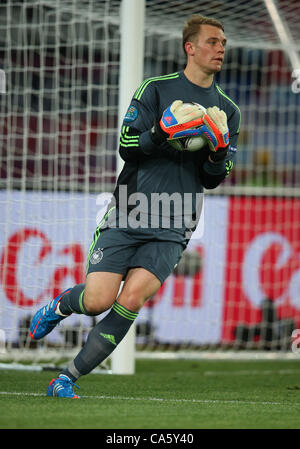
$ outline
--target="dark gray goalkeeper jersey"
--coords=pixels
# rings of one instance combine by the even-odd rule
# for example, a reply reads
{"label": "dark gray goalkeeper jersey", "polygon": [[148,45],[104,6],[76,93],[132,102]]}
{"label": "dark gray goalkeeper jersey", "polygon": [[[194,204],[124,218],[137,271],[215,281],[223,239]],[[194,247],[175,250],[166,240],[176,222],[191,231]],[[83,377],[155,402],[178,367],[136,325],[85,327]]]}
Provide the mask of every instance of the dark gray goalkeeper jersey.
{"label": "dark gray goalkeeper jersey", "polygon": [[[198,218],[198,201],[204,188],[211,189],[217,187],[230,172],[233,166],[240,125],[240,112],[238,107],[221,89],[214,81],[210,88],[202,88],[190,82],[182,71],[164,76],[146,79],[135,92],[123,122],[121,131],[119,152],[125,163],[122,171],[119,176],[114,194],[117,209],[127,215],[133,212],[136,219],[138,211],[140,222],[145,224],[155,233],[164,228],[171,240],[184,242],[186,238],[186,231],[195,229]],[[164,110],[175,100],[180,100],[184,102],[195,102],[207,107],[217,106],[227,114],[229,133],[229,151],[225,160],[214,164],[208,161],[209,150],[206,146],[197,152],[177,151],[166,142],[158,146],[151,141],[150,130],[155,120],[160,120]],[[182,198],[182,207],[178,206]],[[125,206],[125,196],[128,202]]]}

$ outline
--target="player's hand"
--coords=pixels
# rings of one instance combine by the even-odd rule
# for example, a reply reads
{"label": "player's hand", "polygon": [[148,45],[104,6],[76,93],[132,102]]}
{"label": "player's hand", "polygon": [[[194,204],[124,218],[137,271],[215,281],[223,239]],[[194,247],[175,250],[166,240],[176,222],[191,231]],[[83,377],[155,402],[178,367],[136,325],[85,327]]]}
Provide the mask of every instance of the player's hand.
{"label": "player's hand", "polygon": [[214,161],[222,160],[226,157],[228,145],[229,145],[229,132],[227,122],[227,117],[225,112],[221,110],[216,106],[208,108],[205,115],[204,114],[203,121],[205,126],[201,128],[204,134],[207,139],[209,148],[212,152],[210,158]]}
{"label": "player's hand", "polygon": [[151,130],[152,139],[155,143],[159,144],[167,139],[171,139],[178,136],[184,136],[184,131],[186,130],[203,124],[203,118],[205,113],[197,104],[183,105],[183,101],[179,100],[175,100],[164,112],[159,122],[156,122]]}

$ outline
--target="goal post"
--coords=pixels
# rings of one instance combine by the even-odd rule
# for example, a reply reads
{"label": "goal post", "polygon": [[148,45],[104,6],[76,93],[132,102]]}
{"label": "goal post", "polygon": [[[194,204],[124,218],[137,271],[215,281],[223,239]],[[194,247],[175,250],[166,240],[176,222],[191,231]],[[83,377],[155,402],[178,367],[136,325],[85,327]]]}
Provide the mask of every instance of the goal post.
{"label": "goal post", "polygon": [[290,62],[291,66],[293,70],[300,70],[300,59],[292,37],[288,27],[285,23],[279,12],[274,0],[264,0],[265,5],[269,13],[281,43],[286,54]]}
{"label": "goal post", "polygon": [[298,146],[300,139],[300,78],[296,76],[300,45],[298,18],[300,12],[299,1],[252,1],[247,3],[231,0],[229,9],[222,2],[199,5],[199,1],[157,0],[51,0],[20,2],[8,0],[0,4],[0,307],[0,359],[19,361],[25,358],[50,363],[75,356],[97,319],[73,314],[42,341],[37,343],[28,338],[28,325],[34,312],[65,288],[84,282],[86,258],[94,230],[122,167],[118,152],[120,125],[133,93],[143,79],[183,70],[186,61],[181,46],[181,31],[185,19],[196,12],[223,21],[228,42],[224,67],[215,79],[226,95],[240,106],[242,117],[236,164],[230,176],[216,189],[205,193],[204,233],[202,238],[192,239],[180,263],[158,292],[142,309],[127,338],[111,357],[112,372],[133,373],[135,357],[224,357],[233,351],[236,357],[261,352],[261,357],[269,357],[271,352],[281,356],[291,356],[290,337],[300,326],[299,280],[300,214],[300,160]]}
{"label": "goal post", "polygon": [[[121,129],[121,125],[127,109],[128,108],[132,97],[137,88],[141,83],[143,79],[144,43],[144,30],[145,0],[123,0],[121,4],[120,13],[120,62],[119,85],[119,129]],[[136,341],[135,323],[133,323],[129,331],[123,340],[113,352],[111,356],[111,365],[113,374],[134,374],[135,370],[135,339]],[[123,162],[119,155],[117,158],[117,175],[121,172]]]}

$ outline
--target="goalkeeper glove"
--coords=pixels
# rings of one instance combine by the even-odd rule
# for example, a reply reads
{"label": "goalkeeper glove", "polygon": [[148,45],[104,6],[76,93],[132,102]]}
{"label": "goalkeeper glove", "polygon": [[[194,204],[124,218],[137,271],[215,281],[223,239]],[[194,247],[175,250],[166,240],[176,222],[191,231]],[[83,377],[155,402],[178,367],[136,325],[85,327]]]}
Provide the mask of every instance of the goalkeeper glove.
{"label": "goalkeeper glove", "polygon": [[165,141],[167,139],[173,139],[177,137],[185,137],[185,135],[190,135],[187,130],[189,129],[203,124],[203,117],[205,113],[196,103],[192,103],[189,105],[185,104],[180,100],[175,100],[163,113],[160,121],[156,121],[150,131],[151,137],[153,142],[158,145]]}
{"label": "goalkeeper glove", "polygon": [[215,162],[219,161],[224,160],[227,154],[229,143],[229,132],[227,122],[227,117],[225,112],[221,110],[216,106],[207,108],[207,112],[203,118],[204,126],[200,129],[206,137],[210,151],[211,149],[210,159]]}

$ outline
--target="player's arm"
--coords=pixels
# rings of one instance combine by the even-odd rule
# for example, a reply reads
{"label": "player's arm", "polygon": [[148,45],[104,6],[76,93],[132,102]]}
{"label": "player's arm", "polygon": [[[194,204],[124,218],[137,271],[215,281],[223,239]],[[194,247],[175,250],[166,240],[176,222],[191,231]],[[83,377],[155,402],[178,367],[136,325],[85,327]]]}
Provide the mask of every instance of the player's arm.
{"label": "player's arm", "polygon": [[[127,162],[134,162],[156,157],[159,152],[159,146],[152,143],[150,132],[151,127],[152,127],[158,113],[158,101],[155,88],[151,82],[147,84],[146,79],[137,90],[132,99],[123,121],[121,129],[120,137],[119,152],[122,159]],[[142,95],[138,94],[142,91]]]}
{"label": "player's arm", "polygon": [[[240,125],[240,111],[237,109],[232,113],[228,120],[224,111],[219,115],[217,109],[212,108],[208,108],[209,119],[206,117],[203,119],[210,133],[212,134],[210,142],[208,145],[209,150],[207,159],[200,167],[200,175],[203,186],[208,189],[216,188],[230,173],[233,167],[236,155],[236,148]],[[210,109],[214,109],[212,113]]]}
{"label": "player's arm", "polygon": [[133,98],[129,108],[124,119],[121,131],[119,152],[122,158],[126,161],[134,161],[152,157],[160,156],[167,144],[167,139],[171,138],[178,132],[183,132],[185,130],[203,123],[202,118],[204,114],[195,104],[188,108],[182,108],[183,102],[180,100],[175,100],[159,117],[157,102],[157,94],[154,87],[150,83],[140,99]]}
{"label": "player's arm", "polygon": [[124,161],[131,162],[146,159],[155,155],[155,147],[151,155],[147,150],[147,146],[143,145],[142,140],[142,136],[145,134],[149,134],[149,131],[151,124],[148,117],[153,115],[152,111],[147,109],[145,105],[137,100],[133,99],[128,109],[122,124],[120,136],[119,151],[121,157]]}

